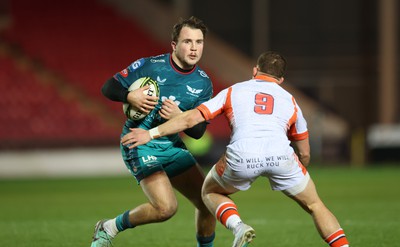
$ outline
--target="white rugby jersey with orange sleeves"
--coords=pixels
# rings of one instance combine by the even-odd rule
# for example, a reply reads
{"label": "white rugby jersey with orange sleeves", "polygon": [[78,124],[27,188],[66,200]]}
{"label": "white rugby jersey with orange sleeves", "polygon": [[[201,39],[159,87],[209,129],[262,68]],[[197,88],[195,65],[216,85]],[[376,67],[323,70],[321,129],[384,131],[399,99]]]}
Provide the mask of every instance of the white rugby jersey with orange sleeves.
{"label": "white rugby jersey with orange sleeves", "polygon": [[[250,180],[254,169],[254,176],[277,176],[291,171],[284,170],[286,161],[294,159],[298,161],[293,149],[290,145],[290,141],[302,140],[308,137],[307,125],[300,108],[296,102],[293,96],[281,87],[274,78],[263,75],[258,75],[253,79],[236,84],[222,91],[210,100],[200,105],[197,109],[201,111],[206,120],[210,120],[214,118],[218,115],[223,114],[227,117],[231,128],[231,139],[227,149],[226,158],[228,164],[232,170],[248,174],[246,175]],[[286,188],[291,185],[284,185],[274,186],[272,182],[273,189],[281,190]],[[307,173],[302,166],[303,174]]]}

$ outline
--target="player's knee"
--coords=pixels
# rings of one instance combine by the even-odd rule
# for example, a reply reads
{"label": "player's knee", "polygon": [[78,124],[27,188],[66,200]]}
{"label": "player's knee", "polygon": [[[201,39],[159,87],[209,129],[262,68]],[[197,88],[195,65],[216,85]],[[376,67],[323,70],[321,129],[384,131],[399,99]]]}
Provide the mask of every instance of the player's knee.
{"label": "player's knee", "polygon": [[208,201],[209,199],[209,193],[207,192],[203,189],[201,193],[202,203],[203,201],[203,203]]}
{"label": "player's knee", "polygon": [[177,203],[169,203],[171,204],[161,205],[156,208],[158,215],[158,221],[165,221],[169,219],[174,216],[177,211],[178,206]]}

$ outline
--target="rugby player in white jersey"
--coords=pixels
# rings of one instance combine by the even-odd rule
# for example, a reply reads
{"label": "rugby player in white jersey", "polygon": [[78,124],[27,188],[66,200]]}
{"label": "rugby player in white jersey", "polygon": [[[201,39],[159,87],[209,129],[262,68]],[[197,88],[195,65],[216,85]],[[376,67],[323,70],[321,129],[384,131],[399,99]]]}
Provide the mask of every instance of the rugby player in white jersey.
{"label": "rugby player in white jersey", "polygon": [[183,113],[155,128],[148,130],[134,128],[121,139],[122,145],[128,145],[132,148],[143,144],[153,139],[182,131],[204,121],[210,120],[219,115],[225,115],[229,121],[232,132],[230,142],[221,158],[212,168],[205,180],[202,191],[202,198],[209,209],[219,221],[235,235],[233,246],[246,247],[255,237],[255,230],[241,220],[236,205],[228,195],[249,189],[252,183],[259,177],[264,177],[268,179],[272,189],[280,191],[297,202],[302,208],[312,216],[315,225],[320,235],[330,247],[348,247],[349,243],[337,219],[321,200],[317,193],[315,186],[306,168],[310,160],[310,150],[307,125],[300,108],[293,96],[281,87],[286,66],[286,61],[281,55],[275,52],[265,52],[259,56],[256,67],[253,68],[253,79],[238,83],[220,92],[217,96],[194,109]]}

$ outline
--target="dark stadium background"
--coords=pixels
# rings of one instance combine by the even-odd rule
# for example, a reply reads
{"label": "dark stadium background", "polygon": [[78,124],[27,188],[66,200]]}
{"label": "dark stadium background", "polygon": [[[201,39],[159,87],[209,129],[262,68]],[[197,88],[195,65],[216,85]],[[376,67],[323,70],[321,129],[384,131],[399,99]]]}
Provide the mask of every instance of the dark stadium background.
{"label": "dark stadium background", "polygon": [[[284,54],[289,63],[284,86],[294,94],[307,119],[311,135],[312,161],[308,169],[318,187],[318,192],[340,221],[352,245],[367,247],[399,247],[399,217],[400,197],[396,196],[399,186],[400,136],[399,57],[399,4],[397,0],[337,0],[333,1],[247,0],[220,1],[195,0],[0,0],[0,239],[0,246],[20,247],[75,246],[90,246],[94,223],[101,217],[112,217],[146,200],[141,189],[125,168],[119,153],[119,135],[124,118],[120,104],[108,101],[100,93],[100,88],[105,80],[138,58],[170,51],[170,29],[179,17],[194,15],[204,20],[210,29],[201,65],[214,81],[215,93],[235,82],[248,79],[257,55],[264,50],[274,50]],[[315,230],[310,219],[295,203],[291,203],[280,193],[270,192],[267,180],[258,179],[250,190],[233,196],[239,207],[243,218],[256,229],[258,235],[253,246],[320,246],[324,244]],[[179,213],[167,222],[140,227],[115,239],[114,246],[185,246],[194,241],[193,206],[178,193]],[[206,171],[221,154],[229,137],[229,131],[223,118],[211,122],[206,138],[197,143],[183,137]],[[218,223],[216,246],[230,246],[233,235]]]}
{"label": "dark stadium background", "polygon": [[[99,92],[105,80],[138,58],[170,51],[170,28],[179,16],[187,17],[193,15],[203,19],[210,29],[201,65],[214,81],[215,93],[235,82],[248,79],[257,54],[265,50],[275,50],[285,55],[289,63],[285,85],[294,94],[309,122],[313,160],[326,165],[339,164],[351,166],[365,166],[371,163],[398,162],[400,158],[399,40],[399,3],[395,0],[315,1],[264,0],[242,1],[166,1],[87,0],[49,1],[2,0],[0,6],[0,177],[36,174],[43,175],[77,170],[82,174],[90,174],[101,163],[106,172],[124,168],[118,153],[119,134],[124,118],[120,104],[108,101]],[[210,138],[199,143],[190,144],[202,164],[211,165],[222,152],[229,137],[229,130],[222,117],[209,125]],[[66,169],[54,168],[58,164]]]}

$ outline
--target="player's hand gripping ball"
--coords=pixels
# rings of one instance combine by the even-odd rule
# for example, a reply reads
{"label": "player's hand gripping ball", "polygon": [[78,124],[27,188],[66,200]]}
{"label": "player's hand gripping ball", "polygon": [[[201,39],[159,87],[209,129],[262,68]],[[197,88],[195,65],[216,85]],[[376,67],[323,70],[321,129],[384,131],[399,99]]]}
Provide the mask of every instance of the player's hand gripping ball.
{"label": "player's hand gripping ball", "polygon": [[[131,85],[128,89],[130,91],[149,85],[151,87],[147,90],[144,90],[143,94],[146,94],[150,96],[159,96],[160,91],[159,90],[158,82],[149,77],[143,77],[138,79],[133,83]],[[145,117],[147,114],[142,112],[129,104],[130,103],[124,103],[123,106],[123,111],[127,118],[131,119],[132,120],[139,120]]]}

